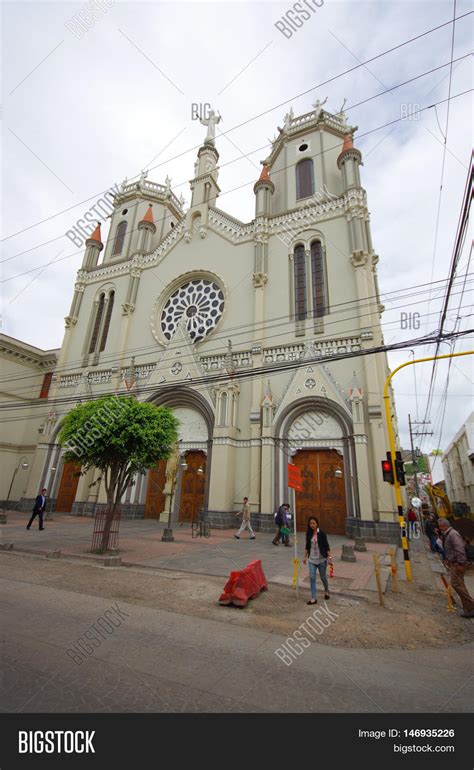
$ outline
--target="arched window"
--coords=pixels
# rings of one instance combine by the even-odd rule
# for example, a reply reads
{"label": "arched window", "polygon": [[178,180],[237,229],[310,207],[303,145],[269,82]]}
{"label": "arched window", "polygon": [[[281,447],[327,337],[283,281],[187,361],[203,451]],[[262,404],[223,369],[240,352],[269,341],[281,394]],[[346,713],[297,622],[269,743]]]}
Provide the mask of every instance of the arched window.
{"label": "arched window", "polygon": [[299,200],[313,195],[314,191],[314,183],[313,162],[309,157],[300,161],[296,167],[296,198]]}
{"label": "arched window", "polygon": [[124,221],[119,224],[117,228],[112,252],[112,256],[116,255],[121,254],[123,247],[126,232],[127,228],[127,222]]}
{"label": "arched window", "polygon": [[305,255],[304,247],[301,245],[297,245],[294,250],[294,286],[295,308],[295,316],[296,320],[304,320],[306,317],[306,278]]}
{"label": "arched window", "polygon": [[99,352],[103,351],[105,348],[113,309],[115,292],[111,291],[109,295],[107,308],[103,330],[102,334],[100,347]]}
{"label": "arched window", "polygon": [[228,396],[227,392],[222,392],[220,399],[220,407],[219,424],[224,427],[227,423],[227,414],[228,400]]}
{"label": "arched window", "polygon": [[89,353],[95,352],[97,344],[98,335],[103,313],[104,312],[105,294],[101,292],[97,305],[96,314],[94,323],[92,333],[89,349]]}
{"label": "arched window", "polygon": [[312,282],[313,314],[315,318],[319,318],[325,315],[326,311],[326,298],[325,281],[323,253],[322,245],[320,241],[314,241],[311,245],[311,260]]}

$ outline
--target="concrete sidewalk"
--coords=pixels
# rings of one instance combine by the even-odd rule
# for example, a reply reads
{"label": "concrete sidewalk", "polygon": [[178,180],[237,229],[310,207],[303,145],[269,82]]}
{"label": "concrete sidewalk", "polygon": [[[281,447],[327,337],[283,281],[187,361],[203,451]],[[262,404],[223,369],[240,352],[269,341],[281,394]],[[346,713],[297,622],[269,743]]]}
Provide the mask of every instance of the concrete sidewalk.
{"label": "concrete sidewalk", "polygon": [[[253,559],[261,559],[267,580],[284,585],[292,585],[294,548],[287,548],[282,545],[275,547],[272,543],[272,534],[258,533],[255,540],[249,540],[247,533],[238,541],[234,537],[236,530],[212,530],[209,537],[194,537],[190,525],[177,526],[174,530],[175,543],[161,542],[164,524],[152,519],[136,520],[124,520],[120,523],[119,549],[122,565],[175,570],[206,575],[227,577],[231,571],[241,569]],[[93,518],[53,513],[53,520],[45,520],[45,531],[39,531],[36,520],[30,530],[25,529],[30,514],[11,511],[7,515],[7,524],[2,526],[2,542],[13,543],[15,549],[44,555],[60,549],[62,556],[103,561],[103,557],[91,553]],[[330,592],[376,591],[373,563],[373,553],[381,555],[382,579],[385,589],[390,573],[389,544],[367,543],[367,552],[357,552],[355,563],[341,561],[342,546],[354,542],[342,536],[328,535],[334,562],[334,578],[330,580]],[[305,536],[301,531],[297,539],[300,564],[299,585],[309,590],[308,568],[302,564]],[[403,580],[403,569],[399,569],[399,576]]]}

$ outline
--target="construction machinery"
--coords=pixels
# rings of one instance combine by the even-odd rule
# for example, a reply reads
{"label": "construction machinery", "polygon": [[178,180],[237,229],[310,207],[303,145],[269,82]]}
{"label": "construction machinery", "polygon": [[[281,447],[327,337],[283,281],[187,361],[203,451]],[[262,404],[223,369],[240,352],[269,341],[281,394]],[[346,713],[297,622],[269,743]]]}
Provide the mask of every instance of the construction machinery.
{"label": "construction machinery", "polygon": [[458,530],[463,537],[471,541],[474,537],[474,517],[466,503],[458,502],[451,503],[445,491],[438,485],[433,485],[425,484],[424,488],[429,498],[433,512],[438,517],[445,517],[451,520],[454,528]]}

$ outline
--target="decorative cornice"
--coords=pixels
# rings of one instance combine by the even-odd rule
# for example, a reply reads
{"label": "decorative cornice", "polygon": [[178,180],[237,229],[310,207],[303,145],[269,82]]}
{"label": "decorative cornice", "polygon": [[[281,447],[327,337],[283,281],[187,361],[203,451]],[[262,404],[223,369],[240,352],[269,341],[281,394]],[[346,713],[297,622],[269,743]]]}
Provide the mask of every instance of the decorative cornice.
{"label": "decorative cornice", "polygon": [[353,337],[349,337],[325,340],[316,339],[312,340],[307,343],[297,343],[288,345],[284,345],[263,349],[263,361],[266,363],[276,363],[282,361],[292,361],[303,360],[307,352],[313,357],[334,355],[349,352],[355,352],[361,350],[361,340],[359,336]]}
{"label": "decorative cornice", "polygon": [[57,365],[59,349],[44,351],[21,341],[7,336],[0,333],[0,354],[10,358],[15,359],[26,365],[35,367],[42,371],[46,369],[51,370]]}
{"label": "decorative cornice", "polygon": [[184,232],[184,222],[179,222],[167,235],[159,245],[151,252],[146,253],[134,254],[131,259],[124,260],[119,263],[103,265],[88,273],[79,270],[78,278],[87,284],[97,283],[110,278],[129,274],[138,264],[142,270],[147,267],[157,267],[171,249],[180,239]]}
{"label": "decorative cornice", "polygon": [[348,126],[342,117],[330,113],[320,108],[318,108],[300,116],[290,118],[272,144],[272,150],[265,162],[271,167],[275,160],[283,145],[291,139],[301,133],[307,133],[311,130],[318,128],[320,130],[324,129],[341,139],[349,132],[352,134],[357,130],[357,126]]}
{"label": "decorative cornice", "polygon": [[[262,239],[262,232],[267,236],[278,236],[282,233],[309,227],[343,214],[350,215],[367,216],[366,192],[361,187],[349,191],[338,198],[334,198],[301,207],[278,215],[259,218],[249,223],[244,223],[215,208],[209,207],[209,229],[221,235],[233,244],[237,244],[252,241],[257,236]],[[109,263],[87,272],[79,270],[77,274],[77,281],[84,285],[95,283],[130,273],[136,263],[143,269],[157,267],[181,238],[189,242],[191,234],[182,220],[178,223],[152,252],[136,254],[131,258],[113,264]],[[207,236],[207,230],[202,226],[199,232],[201,239]]]}
{"label": "decorative cornice", "polygon": [[175,209],[175,214],[179,217],[184,216],[183,207],[180,201],[167,185],[158,184],[145,179],[139,180],[133,183],[122,185],[119,192],[114,197],[114,202],[116,206],[124,202],[133,198],[140,197],[146,200],[151,200],[161,203],[168,204]]}

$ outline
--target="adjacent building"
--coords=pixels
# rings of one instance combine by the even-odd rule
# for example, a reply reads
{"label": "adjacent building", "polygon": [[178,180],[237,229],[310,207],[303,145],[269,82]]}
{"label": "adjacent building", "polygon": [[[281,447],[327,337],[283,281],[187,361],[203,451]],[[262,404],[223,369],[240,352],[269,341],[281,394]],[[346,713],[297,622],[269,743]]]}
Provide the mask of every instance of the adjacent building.
{"label": "adjacent building", "polygon": [[457,502],[464,503],[469,506],[470,510],[474,512],[474,411],[473,411],[458,431],[443,454],[442,461],[446,484],[447,495],[452,503]]}

